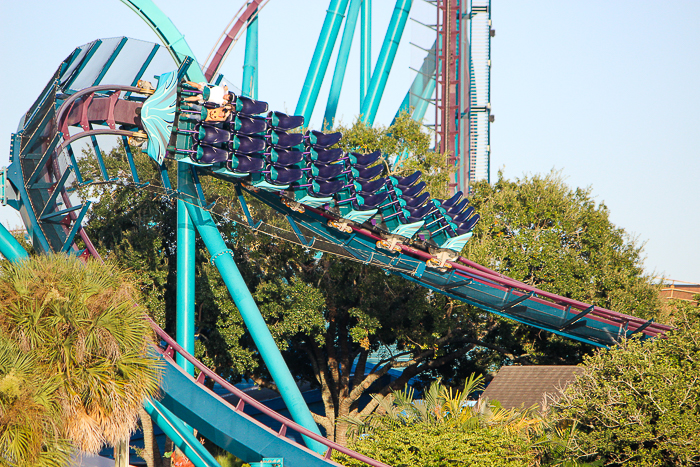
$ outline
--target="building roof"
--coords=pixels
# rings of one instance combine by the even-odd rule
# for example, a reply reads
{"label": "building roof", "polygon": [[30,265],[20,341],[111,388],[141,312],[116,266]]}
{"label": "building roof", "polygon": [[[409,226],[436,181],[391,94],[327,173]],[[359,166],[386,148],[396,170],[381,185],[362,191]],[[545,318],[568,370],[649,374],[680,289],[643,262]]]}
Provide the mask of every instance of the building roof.
{"label": "building roof", "polygon": [[500,402],[502,407],[506,409],[523,407],[530,408],[535,405],[542,407],[545,403],[545,394],[556,397],[583,369],[582,367],[572,366],[534,365],[536,366],[506,366],[501,368],[480,397]]}

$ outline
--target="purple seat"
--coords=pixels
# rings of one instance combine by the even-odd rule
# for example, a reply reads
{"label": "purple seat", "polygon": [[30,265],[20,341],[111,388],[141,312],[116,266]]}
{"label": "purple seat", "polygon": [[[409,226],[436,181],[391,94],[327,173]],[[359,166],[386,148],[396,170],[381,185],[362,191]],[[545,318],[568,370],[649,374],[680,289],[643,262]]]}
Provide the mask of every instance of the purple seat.
{"label": "purple seat", "polygon": [[223,162],[227,161],[231,157],[231,153],[227,150],[208,145],[200,144],[197,148],[194,157],[195,161],[199,163],[208,164]]}
{"label": "purple seat", "polygon": [[383,171],[384,167],[381,165],[377,165],[372,167],[367,168],[363,168],[359,167],[354,169],[356,172],[355,179],[361,182],[368,181],[380,175]]}
{"label": "purple seat", "polygon": [[465,211],[455,216],[451,216],[452,218],[452,222],[455,222],[456,224],[460,224],[466,221],[474,212],[474,208],[472,207],[468,207]]}
{"label": "purple seat", "polygon": [[457,227],[455,234],[460,235],[467,233],[473,229],[480,220],[480,215],[476,214],[464,223],[463,223]]}
{"label": "purple seat", "polygon": [[302,178],[303,174],[301,170],[296,168],[280,167],[275,166],[270,169],[270,174],[265,174],[266,180],[270,183],[280,185],[287,185],[296,181]]}
{"label": "purple seat", "polygon": [[[429,203],[427,205],[415,207],[406,205],[404,208],[406,210],[413,216],[417,216],[424,217],[428,214],[437,209],[437,208]],[[426,207],[431,209],[426,210]]]}
{"label": "purple seat", "polygon": [[315,179],[325,180],[329,180],[337,177],[342,174],[345,169],[344,164],[311,164],[311,176]]}
{"label": "purple seat", "polygon": [[289,134],[283,131],[278,131],[274,130],[269,132],[265,137],[270,145],[276,148],[286,149],[298,145],[302,143],[304,137],[302,134],[294,133]]}
{"label": "purple seat", "polygon": [[311,195],[319,197],[326,197],[331,196],[337,193],[343,189],[345,185],[343,181],[339,180],[316,180],[312,182],[312,186],[310,192]]}
{"label": "purple seat", "polygon": [[465,199],[463,199],[463,200],[456,204],[450,207],[446,207],[446,214],[447,214],[453,217],[458,215],[462,213],[462,211],[466,208],[469,203],[469,201]]}
{"label": "purple seat", "polygon": [[375,194],[364,192],[359,192],[357,196],[357,205],[365,209],[360,209],[362,210],[377,209],[388,197],[390,193],[386,192]]}
{"label": "purple seat", "polygon": [[270,149],[269,153],[267,153],[269,161],[277,166],[288,166],[292,165],[297,164],[302,161],[304,158],[303,152],[299,151],[280,149]]}
{"label": "purple seat", "polygon": [[405,206],[403,207],[410,213],[411,217],[413,217],[422,220],[428,215],[432,213],[435,209],[435,207],[428,204],[421,207],[416,208]]}
{"label": "purple seat", "polygon": [[353,165],[357,167],[366,167],[376,162],[381,156],[381,151],[378,150],[371,153],[365,154],[358,153],[354,152],[349,155],[351,156],[350,160]]}
{"label": "purple seat", "polygon": [[236,135],[232,141],[228,143],[228,149],[235,152],[237,154],[249,154],[263,151],[265,147],[265,140],[244,135]]}
{"label": "purple seat", "polygon": [[422,175],[422,171],[417,171],[412,174],[406,177],[401,177],[395,176],[391,177],[395,185],[403,189],[408,187],[412,185],[418,181]]}
{"label": "purple seat", "polygon": [[316,149],[324,149],[329,147],[339,142],[342,137],[342,133],[338,132],[327,134],[318,131],[312,130],[306,133],[305,137],[305,141],[307,145],[312,147]]}
{"label": "purple seat", "polygon": [[429,192],[425,192],[420,195],[416,197],[411,197],[401,196],[406,202],[406,206],[417,207],[421,206],[426,203],[430,196]]}
{"label": "purple seat", "polygon": [[272,127],[282,130],[288,131],[299,127],[303,125],[304,121],[304,116],[292,116],[276,111],[272,111],[267,113],[267,119]]}
{"label": "purple seat", "polygon": [[226,143],[230,141],[233,137],[229,131],[205,124],[200,124],[198,130],[198,132],[194,134],[194,138],[199,142],[209,144]]}
{"label": "purple seat", "polygon": [[406,190],[401,190],[402,192],[401,196],[405,199],[411,197],[413,197],[419,194],[426,186],[425,181],[424,183],[423,181],[419,183],[405,189]]}
{"label": "purple seat", "polygon": [[263,171],[266,165],[265,160],[259,157],[256,157],[244,155],[235,155],[228,161],[226,166],[228,170],[238,173],[259,173]]}
{"label": "purple seat", "polygon": [[462,191],[459,191],[456,193],[450,198],[441,202],[442,207],[446,209],[449,207],[455,206],[458,202],[459,203],[463,195]]}
{"label": "purple seat", "polygon": [[340,160],[343,156],[343,150],[339,148],[334,149],[320,150],[316,151],[312,149],[306,153],[308,155],[307,159],[315,162],[326,163],[326,164]]}
{"label": "purple seat", "polygon": [[268,111],[268,102],[258,101],[246,97],[240,96],[236,96],[234,104],[236,113],[248,116],[264,113]]}
{"label": "purple seat", "polygon": [[382,188],[386,186],[386,178],[383,177],[376,180],[365,182],[355,182],[355,186],[358,191],[361,191],[373,193]]}
{"label": "purple seat", "polygon": [[224,123],[224,125],[228,130],[237,134],[250,135],[258,133],[264,133],[267,129],[267,122],[264,118],[246,116],[244,115],[237,115],[232,121]]}

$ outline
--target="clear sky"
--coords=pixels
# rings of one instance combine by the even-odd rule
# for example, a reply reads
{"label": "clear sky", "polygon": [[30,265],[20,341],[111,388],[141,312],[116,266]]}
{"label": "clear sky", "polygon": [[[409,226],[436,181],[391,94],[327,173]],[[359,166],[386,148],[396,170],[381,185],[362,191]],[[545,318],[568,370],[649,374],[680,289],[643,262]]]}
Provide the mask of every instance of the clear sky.
{"label": "clear sky", "polygon": [[[560,169],[571,187],[592,187],[595,199],[608,205],[613,222],[646,243],[646,271],[674,279],[700,283],[700,214],[700,53],[700,2],[693,0],[668,0],[664,2],[641,0],[541,1],[494,0],[492,18],[496,36],[492,42],[492,110],[496,120],[492,127],[492,181],[500,167],[508,178]],[[117,0],[12,1],[0,0],[0,85],[0,147],[9,148],[9,135],[62,60],[77,46],[98,39],[123,35],[156,42],[155,35],[132,11]],[[271,0],[260,14],[260,99],[268,101],[273,110],[294,111],[329,0]],[[155,0],[179,28],[201,62],[242,2],[215,0],[206,1]],[[428,30],[409,22],[375,122],[389,124],[413,77],[408,66],[416,67],[419,55],[408,41],[424,45],[431,40]],[[359,111],[359,34],[356,33],[338,113],[343,122],[350,122]],[[373,0],[373,54],[376,59],[395,2],[391,0]],[[231,82],[240,83],[244,41],[240,42],[221,70]],[[324,110],[334,61],[331,65],[310,124],[318,127]],[[434,22],[434,14],[425,2],[415,0],[413,16],[428,24]],[[0,220],[11,227],[22,223],[11,208],[0,209]],[[0,165],[8,164],[8,152],[0,152]]]}

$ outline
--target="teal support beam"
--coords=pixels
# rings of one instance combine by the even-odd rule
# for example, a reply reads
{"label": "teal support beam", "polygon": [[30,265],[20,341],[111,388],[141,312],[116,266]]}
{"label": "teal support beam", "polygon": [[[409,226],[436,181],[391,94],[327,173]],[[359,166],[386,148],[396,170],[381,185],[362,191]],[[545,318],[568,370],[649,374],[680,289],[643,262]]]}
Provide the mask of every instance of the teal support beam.
{"label": "teal support beam", "polygon": [[[195,313],[195,231],[184,201],[178,198],[177,203],[177,277],[176,300],[176,340],[189,354],[194,355]],[[178,163],[178,188],[185,184],[184,175],[189,172],[191,165],[183,163]],[[189,374],[194,375],[194,368],[192,364],[178,354],[176,362]]]}
{"label": "teal support beam", "polygon": [[0,254],[10,262],[17,262],[28,257],[26,250],[21,245],[7,229],[4,225],[0,223]]}
{"label": "teal support beam", "polygon": [[349,0],[331,0],[322,28],[302,90],[300,97],[295,110],[295,115],[303,115],[305,123],[308,126],[320,89],[337,37]]}
{"label": "teal support beam", "polygon": [[410,11],[412,0],[397,0],[395,8],[375,67],[361,108],[362,120],[369,125],[373,124],[386,84]]}
{"label": "teal support beam", "polygon": [[[209,212],[189,201],[186,206],[193,222],[211,256],[211,261],[218,269],[258,349],[294,421],[315,433],[320,432],[271,334],[234,260],[232,251],[226,246],[216,225]],[[190,195],[194,201],[197,197],[191,173],[183,171],[182,185],[179,189]],[[307,446],[313,450],[322,453],[326,452],[326,447],[310,439],[305,439]]]}
{"label": "teal support beam", "polygon": [[148,400],[144,402],[144,408],[157,426],[161,429],[196,467],[220,467],[217,461],[194,435],[191,429],[171,412],[156,400]]}
{"label": "teal support beam", "polygon": [[323,125],[324,130],[332,128],[333,126],[339,98],[343,83],[345,73],[353,39],[356,24],[361,4],[363,0],[351,0],[349,6],[339,50],[326,108]]}
{"label": "teal support beam", "polygon": [[250,21],[246,30],[246,38],[245,55],[243,69],[242,88],[242,95],[257,100],[258,85],[258,14],[254,13],[255,17]]}
{"label": "teal support beam", "polygon": [[362,106],[371,77],[372,70],[371,63],[371,8],[372,10],[371,0],[362,0],[361,11],[361,41],[360,64],[360,106]]}

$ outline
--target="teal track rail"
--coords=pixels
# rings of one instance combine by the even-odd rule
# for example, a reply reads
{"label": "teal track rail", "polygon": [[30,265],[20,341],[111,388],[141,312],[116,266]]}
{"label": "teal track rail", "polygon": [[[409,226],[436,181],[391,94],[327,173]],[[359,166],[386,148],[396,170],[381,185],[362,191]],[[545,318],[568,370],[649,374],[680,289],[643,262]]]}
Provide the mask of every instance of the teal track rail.
{"label": "teal track rail", "polygon": [[[296,467],[339,466],[329,458],[335,450],[374,467],[390,467],[385,464],[362,455],[329,440],[280,415],[226,381],[189,354],[153,322],[150,323],[164,344],[165,350],[159,348],[165,364],[165,369],[162,386],[163,398],[159,403],[188,425],[196,429],[208,439],[247,462],[258,462],[263,458],[284,457],[285,466]],[[281,425],[278,432],[269,428],[243,412],[245,405],[250,405]],[[323,456],[286,437],[293,431],[312,439],[325,448]],[[237,405],[232,405],[207,388],[205,382],[208,378],[232,393],[238,400]],[[198,376],[194,378],[175,363],[175,355],[185,360],[196,369]]]}

